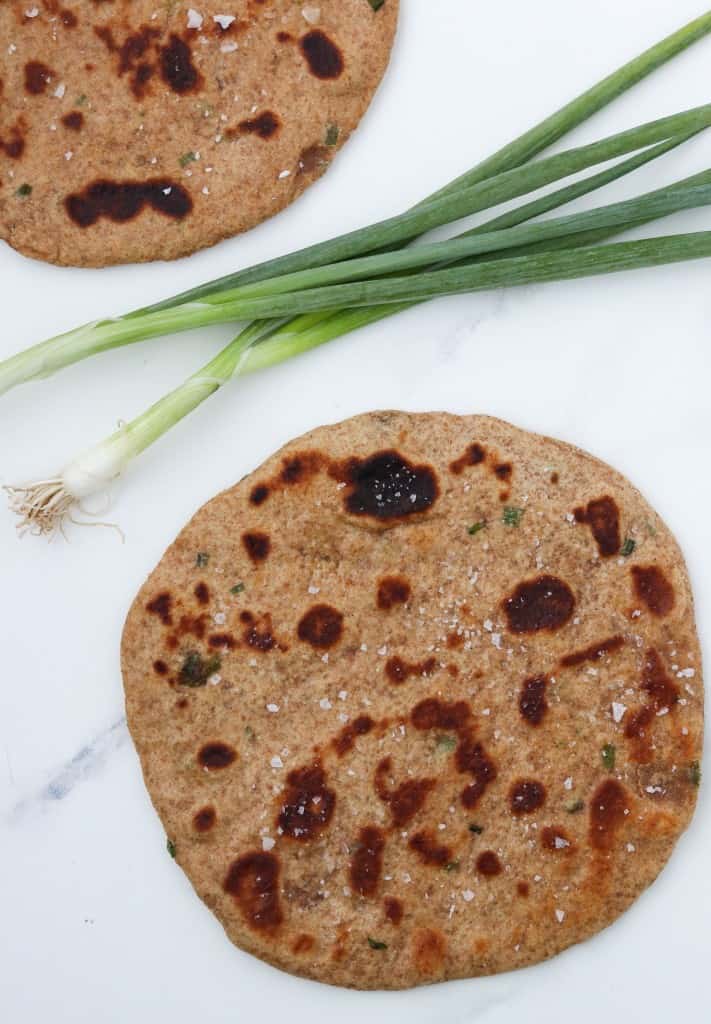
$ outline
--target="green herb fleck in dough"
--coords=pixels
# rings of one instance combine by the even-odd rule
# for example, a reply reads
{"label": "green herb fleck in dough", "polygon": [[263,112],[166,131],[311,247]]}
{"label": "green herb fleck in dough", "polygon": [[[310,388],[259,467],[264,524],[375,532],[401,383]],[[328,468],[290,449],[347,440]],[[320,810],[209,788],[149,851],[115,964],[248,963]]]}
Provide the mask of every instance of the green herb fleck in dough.
{"label": "green herb fleck in dough", "polygon": [[688,774],[689,779],[692,784],[697,787],[700,785],[702,776],[701,766],[699,761],[694,761],[689,765]]}
{"label": "green herb fleck in dough", "polygon": [[439,735],[436,740],[436,745],[438,749],[449,751],[454,751],[457,746],[457,740],[455,737],[448,735]]}
{"label": "green herb fleck in dough", "polygon": [[174,859],[176,855],[176,848],[175,844],[172,840],[168,839],[166,843],[167,850],[170,856]]}
{"label": "green herb fleck in dough", "polygon": [[237,595],[241,593],[246,589],[244,583],[240,582],[230,588],[230,594]]}
{"label": "green herb fleck in dough", "polygon": [[449,873],[459,870],[460,865],[460,861],[453,861],[448,863],[444,866],[444,870]]}
{"label": "green herb fleck in dough", "polygon": [[387,943],[374,939],[369,936],[368,939],[368,943],[371,949],[378,950],[384,950],[388,948]]}
{"label": "green herb fleck in dough", "polygon": [[485,829],[478,824],[474,823],[470,823],[468,827],[469,831],[474,834],[481,835]]}
{"label": "green herb fleck in dough", "polygon": [[204,568],[208,566],[209,560],[209,554],[204,552],[197,553],[196,562],[196,566],[199,568]]}
{"label": "green herb fleck in dough", "polygon": [[374,11],[379,11],[383,6],[386,0],[369,0],[370,5]]}
{"label": "green herb fleck in dough", "polygon": [[524,514],[524,510],[519,508],[507,506],[503,509],[502,518],[502,522],[507,526],[514,527],[518,527]]}
{"label": "green herb fleck in dough", "polygon": [[325,145],[331,147],[335,146],[337,143],[339,138],[340,130],[338,126],[334,124],[329,124],[327,127],[325,137]]}
{"label": "green herb fleck in dough", "polygon": [[485,521],[479,521],[468,528],[468,534],[473,536],[485,529],[487,525]]}
{"label": "green herb fleck in dough", "polygon": [[578,799],[569,802],[565,805],[565,809],[567,813],[574,814],[581,812],[584,808],[585,805],[583,799]]}
{"label": "green herb fleck in dough", "polygon": [[191,151],[185,153],[179,158],[179,162],[181,167],[186,167],[189,163],[194,162],[198,159],[195,153]]}
{"label": "green herb fleck in dough", "polygon": [[251,726],[247,725],[244,730],[246,738],[251,742],[254,742],[256,738],[256,735],[254,731]]}
{"label": "green herb fleck in dough", "polygon": [[21,197],[25,197],[29,196],[32,192],[32,186],[27,183],[24,183],[18,187],[15,192],[15,195]]}
{"label": "green herb fleck in dough", "polygon": [[634,552],[636,548],[636,541],[629,537],[625,539],[625,540],[620,552],[622,557],[627,557],[631,556]]}
{"label": "green herb fleck in dough", "polygon": [[219,669],[221,664],[221,659],[219,655],[213,655],[206,660],[198,651],[193,650],[187,653],[179,673],[178,680],[179,684],[190,687],[200,687],[206,685],[208,678]]}
{"label": "green herb fleck in dough", "polygon": [[76,106],[83,106],[87,101],[87,97],[85,94],[81,94],[76,98],[75,103]]}
{"label": "green herb fleck in dough", "polygon": [[606,770],[611,771],[614,769],[616,760],[616,747],[612,744],[608,743],[602,748],[601,755],[602,763]]}

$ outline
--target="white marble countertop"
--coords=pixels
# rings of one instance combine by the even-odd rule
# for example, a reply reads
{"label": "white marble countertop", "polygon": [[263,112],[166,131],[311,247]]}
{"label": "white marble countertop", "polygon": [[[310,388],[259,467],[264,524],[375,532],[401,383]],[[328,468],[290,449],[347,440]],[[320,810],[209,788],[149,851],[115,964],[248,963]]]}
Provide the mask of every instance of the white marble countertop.
{"label": "white marble countertop", "polygon": [[[178,529],[202,502],[252,469],[274,448],[313,426],[377,407],[487,412],[581,445],[624,471],[675,530],[690,563],[703,639],[711,636],[710,455],[711,265],[707,262],[610,278],[444,300],[373,327],[222,392],[138,461],[114,490],[110,517],[125,530],[126,544],[103,529],[70,531],[70,543],[14,538],[12,514],[0,508],[2,683],[0,687],[0,1003],[4,1020],[21,1022],[238,1021],[390,1020],[544,1024],[571,1019],[583,1024],[635,1017],[652,1024],[704,1013],[711,892],[708,858],[711,794],[703,785],[697,817],[659,881],[615,927],[548,964],[516,974],[386,996],[333,990],[284,975],[234,949],[166,852],[164,832],[151,808],[125,726],[118,656],[120,630],[131,597]],[[173,265],[80,272],[43,266],[0,246],[1,356],[76,323],[133,307],[196,282],[400,210],[430,192],[652,42],[700,12],[701,0],[542,0],[534,5],[512,0],[405,0],[393,65],[366,121],[324,180],[284,214],[248,235]],[[52,473],[69,457],[148,405],[220,347],[231,331],[220,328],[116,351],[8,395],[0,403],[0,484]],[[573,135],[578,142],[709,100],[710,38]],[[711,146],[706,135],[605,192],[606,199],[652,188],[708,166]],[[709,212],[676,216],[659,230],[711,226]]]}

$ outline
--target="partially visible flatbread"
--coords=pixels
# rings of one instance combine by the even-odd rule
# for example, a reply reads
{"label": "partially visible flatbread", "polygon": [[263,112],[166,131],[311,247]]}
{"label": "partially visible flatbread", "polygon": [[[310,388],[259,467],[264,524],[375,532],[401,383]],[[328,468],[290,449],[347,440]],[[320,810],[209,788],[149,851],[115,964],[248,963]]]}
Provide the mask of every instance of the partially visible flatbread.
{"label": "partially visible flatbread", "polygon": [[484,417],[384,412],[321,428],[288,444],[245,479],[204,506],[181,533],[140,591],[127,618],[122,650],[128,719],[148,788],[182,868],[235,944],[286,970],[322,981],[360,988],[394,988],[505,971],[536,963],[596,933],[616,919],[656,877],[691,818],[696,801],[703,734],[703,685],[691,590],[682,555],[669,530],[632,485],[608,466],[572,446]]}
{"label": "partially visible flatbread", "polygon": [[195,3],[146,0],[2,0],[0,14],[0,236],[24,254],[61,264],[88,266],[177,258],[246,230],[282,209],[323,173],[364,115],[387,65],[397,23],[398,0],[319,0],[315,3],[284,0],[201,0]]}

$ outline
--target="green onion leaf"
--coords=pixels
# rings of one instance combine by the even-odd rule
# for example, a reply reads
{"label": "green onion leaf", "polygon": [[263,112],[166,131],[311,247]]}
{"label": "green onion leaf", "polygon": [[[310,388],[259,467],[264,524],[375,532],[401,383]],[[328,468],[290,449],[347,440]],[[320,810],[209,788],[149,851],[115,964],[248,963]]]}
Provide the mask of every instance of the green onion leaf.
{"label": "green onion leaf", "polygon": [[382,8],[386,0],[368,0],[372,9],[376,12]]}
{"label": "green onion leaf", "polygon": [[637,545],[635,540],[629,537],[625,539],[625,540],[620,553],[622,557],[627,557],[631,556],[634,552]]}
{"label": "green onion leaf", "polygon": [[196,566],[199,568],[204,568],[208,566],[209,560],[209,554],[204,552],[197,553],[196,562]]}
{"label": "green onion leaf", "polygon": [[470,823],[468,828],[471,833],[479,835],[483,833],[484,829],[483,827],[475,823]]}
{"label": "green onion leaf", "polygon": [[387,943],[374,939],[369,936],[367,940],[369,945],[371,949],[376,950],[385,950],[388,948]]}
{"label": "green onion leaf", "polygon": [[21,197],[25,197],[29,196],[32,192],[32,186],[27,183],[22,183],[15,191],[15,195]]}
{"label": "green onion leaf", "polygon": [[325,141],[325,145],[331,147],[335,146],[337,143],[339,138],[340,132],[338,125],[333,124],[329,124],[326,130]]}
{"label": "green onion leaf", "polygon": [[565,805],[565,809],[567,813],[574,814],[581,812],[585,806],[583,799],[577,799],[572,801],[571,801]]}
{"label": "green onion leaf", "polygon": [[194,688],[205,686],[210,676],[217,672],[221,665],[221,659],[219,655],[212,655],[209,659],[205,659],[198,651],[192,650],[186,654],[178,676],[178,684]]}
{"label": "green onion leaf", "polygon": [[230,594],[237,595],[241,593],[245,590],[245,585],[242,581],[230,588]]}
{"label": "green onion leaf", "polygon": [[449,873],[459,870],[460,865],[460,861],[451,861],[445,865],[443,870]]}
{"label": "green onion leaf", "polygon": [[468,528],[468,534],[472,536],[475,535],[482,530],[485,529],[487,525],[485,521],[481,521],[474,524]]}
{"label": "green onion leaf", "polygon": [[611,771],[614,769],[616,760],[616,749],[614,745],[609,743],[602,748],[601,757],[603,765],[607,771]]}
{"label": "green onion leaf", "polygon": [[175,843],[171,840],[167,838],[166,844],[167,850],[171,858],[175,859],[176,853],[176,848]]}
{"label": "green onion leaf", "polygon": [[506,506],[503,510],[502,517],[502,522],[506,525],[512,527],[518,527],[520,524],[525,510],[519,508]]}
{"label": "green onion leaf", "polygon": [[437,748],[445,750],[449,752],[453,751],[457,748],[458,742],[455,737],[448,735],[439,735],[436,740],[436,744]]}
{"label": "green onion leaf", "polygon": [[699,761],[694,761],[689,766],[688,773],[689,781],[696,787],[700,786],[702,775],[701,765]]}
{"label": "green onion leaf", "polygon": [[197,161],[197,157],[194,152],[190,151],[185,153],[180,156],[179,161],[181,167],[186,167],[189,163]]}
{"label": "green onion leaf", "polygon": [[76,98],[75,103],[76,106],[82,106],[87,102],[87,97],[85,94],[81,94]]}

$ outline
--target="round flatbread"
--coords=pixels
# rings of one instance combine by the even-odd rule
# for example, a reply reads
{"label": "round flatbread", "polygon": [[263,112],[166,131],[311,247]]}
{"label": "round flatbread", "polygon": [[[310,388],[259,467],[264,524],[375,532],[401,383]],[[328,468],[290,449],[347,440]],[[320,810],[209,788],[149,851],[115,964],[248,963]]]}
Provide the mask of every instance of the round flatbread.
{"label": "round flatbread", "polygon": [[180,257],[246,230],[281,210],[322,174],[363,116],[387,66],[396,27],[399,0],[320,0],[316,3],[295,3],[291,0],[245,0],[155,3],[151,0],[40,0],[34,3],[5,0],[0,8],[0,237],[24,254],[59,264],[94,266]]}
{"label": "round flatbread", "polygon": [[236,945],[283,969],[325,982],[360,988],[395,988],[504,971],[539,962],[607,927],[654,880],[692,816],[699,784],[703,726],[703,685],[691,590],[682,555],[668,529],[631,484],[611,468],[578,449],[486,417],[382,412],[319,429],[287,445],[250,476],[203,507],[181,533],[136,597],[122,639],[128,718],[150,794],[181,866]]}

